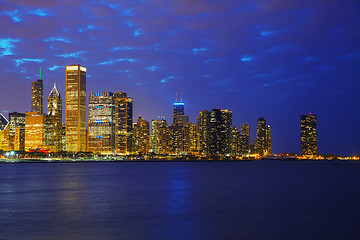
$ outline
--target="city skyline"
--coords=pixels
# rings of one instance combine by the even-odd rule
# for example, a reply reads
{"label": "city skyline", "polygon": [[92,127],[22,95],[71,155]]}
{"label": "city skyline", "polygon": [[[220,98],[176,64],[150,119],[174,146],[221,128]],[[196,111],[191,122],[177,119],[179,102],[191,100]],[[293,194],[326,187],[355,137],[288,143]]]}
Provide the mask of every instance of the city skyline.
{"label": "city skyline", "polygon": [[[156,120],[158,116],[165,116],[168,123],[172,122],[173,115],[172,108],[176,93],[182,93],[189,121],[195,123],[200,110],[217,108],[228,109],[233,112],[233,123],[237,128],[246,123],[250,125],[251,145],[255,136],[257,118],[264,117],[271,125],[272,149],[275,153],[288,152],[300,152],[300,125],[299,116],[312,112],[318,116],[318,153],[332,153],[340,155],[359,154],[360,140],[356,137],[360,132],[357,120],[360,116],[357,104],[360,100],[356,90],[360,88],[356,78],[359,73],[359,34],[357,26],[360,21],[357,14],[360,5],[356,1],[336,2],[316,1],[305,7],[300,2],[288,3],[284,1],[248,3],[225,2],[220,5],[218,1],[186,3],[170,2],[164,3],[156,2],[152,4],[147,1],[134,3],[99,2],[83,2],[66,8],[66,13],[62,4],[42,2],[30,3],[25,2],[10,3],[5,1],[0,16],[2,26],[0,60],[2,73],[0,101],[0,113],[7,117],[9,112],[26,112],[31,110],[31,82],[39,79],[38,70],[42,65],[43,92],[47,96],[55,81],[61,95],[65,97],[65,66],[79,63],[87,67],[87,98],[90,92],[121,91],[134,98],[134,122],[140,114],[147,121]],[[78,18],[70,15],[75,12],[81,12]],[[31,37],[28,33],[25,27],[32,29]],[[63,16],[70,17],[62,22]],[[112,24],[116,18],[119,24]],[[335,131],[340,125],[342,131]],[[169,10],[161,13],[161,9]]]}

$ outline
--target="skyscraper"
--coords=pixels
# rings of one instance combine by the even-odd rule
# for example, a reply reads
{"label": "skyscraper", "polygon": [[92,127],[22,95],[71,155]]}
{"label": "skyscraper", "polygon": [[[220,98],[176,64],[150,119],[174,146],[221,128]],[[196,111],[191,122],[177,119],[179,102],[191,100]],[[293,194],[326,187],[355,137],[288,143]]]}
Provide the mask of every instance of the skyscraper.
{"label": "skyscraper", "polygon": [[9,124],[8,120],[0,113],[0,150],[4,151],[8,151],[10,146],[9,137]]}
{"label": "skyscraper", "polygon": [[21,113],[13,112],[14,113],[9,113],[9,135],[10,149],[12,150],[19,151],[23,151],[25,146],[25,114]]}
{"label": "skyscraper", "polygon": [[145,154],[149,152],[150,145],[149,141],[150,136],[149,127],[149,122],[145,121],[140,115],[137,120],[137,127],[136,136],[137,134],[136,140],[137,144],[136,151],[141,154]]}
{"label": "skyscraper", "polygon": [[317,154],[317,119],[316,115],[314,115],[310,113],[311,114],[302,115],[301,118],[301,155],[304,156],[316,156]]}
{"label": "skyscraper", "polygon": [[169,130],[167,122],[164,117],[160,117],[156,120],[152,120],[151,144],[153,152],[157,154],[167,154],[169,151],[168,142],[169,144]]}
{"label": "skyscraper", "polygon": [[0,112],[0,130],[2,130],[7,126],[8,122],[8,121]]}
{"label": "skyscraper", "polygon": [[250,127],[247,123],[241,125],[240,136],[240,154],[243,156],[245,156],[249,154],[250,152]]}
{"label": "skyscraper", "polygon": [[231,139],[232,121],[232,111],[225,109],[213,109],[210,113],[210,155],[225,155],[230,154],[230,143]]}
{"label": "skyscraper", "polygon": [[27,112],[25,118],[25,151],[28,151],[32,149],[45,149],[50,150],[50,145],[51,127],[51,115],[40,114],[39,112]]}
{"label": "skyscraper", "polygon": [[115,122],[114,118],[115,108],[115,104],[113,94],[112,92],[91,92],[89,98],[89,110],[88,127],[89,131],[88,136],[88,151],[96,153],[105,154],[109,154],[113,153],[115,140],[114,139],[115,134],[114,133]]}
{"label": "skyscraper", "polygon": [[82,151],[86,151],[86,68],[78,64],[79,65],[74,65],[66,66],[66,113],[65,117],[66,131],[66,151],[77,152]]}
{"label": "skyscraper", "polygon": [[[32,84],[32,90],[31,107],[31,111],[34,112],[39,112],[41,115],[43,112],[43,80],[39,79],[37,81],[33,81]],[[41,79],[41,76],[40,77]]]}
{"label": "skyscraper", "polygon": [[230,140],[230,155],[234,157],[240,155],[240,149],[239,145],[240,139],[240,134],[237,128],[238,127],[233,126],[231,131]]}
{"label": "skyscraper", "polygon": [[118,92],[114,94],[115,102],[115,152],[118,154],[128,154],[132,152],[132,137],[133,115],[133,97],[127,97],[127,94],[122,92]]}
{"label": "skyscraper", "polygon": [[271,140],[271,129],[270,125],[266,125],[266,155],[268,156],[272,155]]}
{"label": "skyscraper", "polygon": [[52,145],[52,151],[57,152],[62,151],[62,99],[60,94],[56,87],[55,83],[54,86],[49,95],[47,101],[47,113],[49,116],[50,125],[51,129],[51,134],[49,137],[49,145]]}
{"label": "skyscraper", "polygon": [[255,147],[257,151],[257,152],[260,156],[264,156],[266,153],[266,120],[263,118],[259,118],[257,121],[257,126],[255,143]]}
{"label": "skyscraper", "polygon": [[189,116],[184,114],[184,103],[182,102],[175,102],[174,105],[173,120],[173,124],[174,126],[177,125],[181,126],[186,125],[189,121]]}
{"label": "skyscraper", "polygon": [[210,141],[210,113],[206,110],[204,110],[200,112],[198,117],[197,118],[197,126],[198,138],[199,154],[207,156],[209,154],[210,144],[209,139]]}

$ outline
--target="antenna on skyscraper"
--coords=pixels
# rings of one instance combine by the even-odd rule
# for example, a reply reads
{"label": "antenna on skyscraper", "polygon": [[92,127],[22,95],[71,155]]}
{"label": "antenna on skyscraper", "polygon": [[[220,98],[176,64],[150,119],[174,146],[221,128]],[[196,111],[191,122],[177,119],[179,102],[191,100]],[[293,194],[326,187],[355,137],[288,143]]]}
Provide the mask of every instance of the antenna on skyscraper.
{"label": "antenna on skyscraper", "polygon": [[182,102],[182,90],[180,93],[180,102]]}
{"label": "antenna on skyscraper", "polygon": [[40,65],[39,74],[39,78],[41,81],[41,67]]}
{"label": "antenna on skyscraper", "polygon": [[176,97],[175,102],[177,102],[177,96],[178,94],[176,90]]}

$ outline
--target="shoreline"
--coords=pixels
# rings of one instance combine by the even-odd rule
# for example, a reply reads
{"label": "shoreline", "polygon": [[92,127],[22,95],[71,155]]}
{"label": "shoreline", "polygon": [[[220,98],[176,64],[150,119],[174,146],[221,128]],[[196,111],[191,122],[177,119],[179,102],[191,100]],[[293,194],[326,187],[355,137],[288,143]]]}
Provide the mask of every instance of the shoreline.
{"label": "shoreline", "polygon": [[320,159],[280,159],[282,158],[274,159],[151,159],[147,160],[141,159],[133,159],[135,160],[127,159],[123,160],[117,159],[45,159],[40,158],[36,159],[32,158],[33,159],[0,159],[0,164],[23,163],[105,163],[138,162],[138,163],[151,162],[157,163],[164,162],[252,162],[261,160],[264,161],[356,161],[349,159],[334,159],[330,160]]}

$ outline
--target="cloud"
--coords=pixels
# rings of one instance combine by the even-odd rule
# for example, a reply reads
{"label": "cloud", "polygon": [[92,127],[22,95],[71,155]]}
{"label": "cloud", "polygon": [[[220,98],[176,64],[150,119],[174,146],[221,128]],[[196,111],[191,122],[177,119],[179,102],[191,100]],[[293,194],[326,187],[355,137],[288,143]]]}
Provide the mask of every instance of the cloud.
{"label": "cloud", "polygon": [[8,55],[13,55],[12,49],[14,49],[15,48],[14,43],[22,41],[20,39],[6,38],[1,39],[0,37],[0,56],[2,57]]}
{"label": "cloud", "polygon": [[208,50],[208,49],[203,47],[201,48],[193,48],[192,51],[194,55],[199,54],[197,53],[203,52]]}
{"label": "cloud", "polygon": [[254,60],[254,57],[250,56],[243,56],[241,59],[241,61],[245,62],[249,62]]}
{"label": "cloud", "polygon": [[102,30],[102,28],[97,26],[92,25],[88,25],[84,27],[82,27],[77,31],[81,32],[85,32],[86,31],[95,29],[96,30]]}
{"label": "cloud", "polygon": [[30,15],[32,15],[42,17],[49,16],[50,14],[47,9],[37,8],[33,9],[29,9],[25,8],[26,9],[20,10],[16,9],[11,11],[4,11],[0,13],[7,16],[8,16],[15,22],[21,22],[23,18],[23,16]]}
{"label": "cloud", "polygon": [[133,35],[136,37],[143,34],[141,29],[137,29],[135,30]]}
{"label": "cloud", "polygon": [[54,66],[47,68],[52,71],[53,71],[57,69],[57,68],[64,67],[62,66],[54,65]]}
{"label": "cloud", "polygon": [[119,58],[121,59],[116,59],[103,62],[98,63],[97,65],[105,65],[112,64],[116,62],[134,62],[138,61],[137,59],[125,58]]}
{"label": "cloud", "polygon": [[52,42],[56,41],[60,42],[71,43],[71,41],[61,37],[52,37],[45,39],[42,41],[48,42]]}
{"label": "cloud", "polygon": [[15,59],[14,61],[16,62],[16,66],[18,67],[24,63],[27,62],[42,62],[45,60],[41,59],[34,59],[26,58],[22,58],[20,59]]}
{"label": "cloud", "polygon": [[59,57],[70,58],[80,58],[79,54],[80,55],[82,54],[86,51],[77,51],[79,52],[68,53],[55,55]]}

